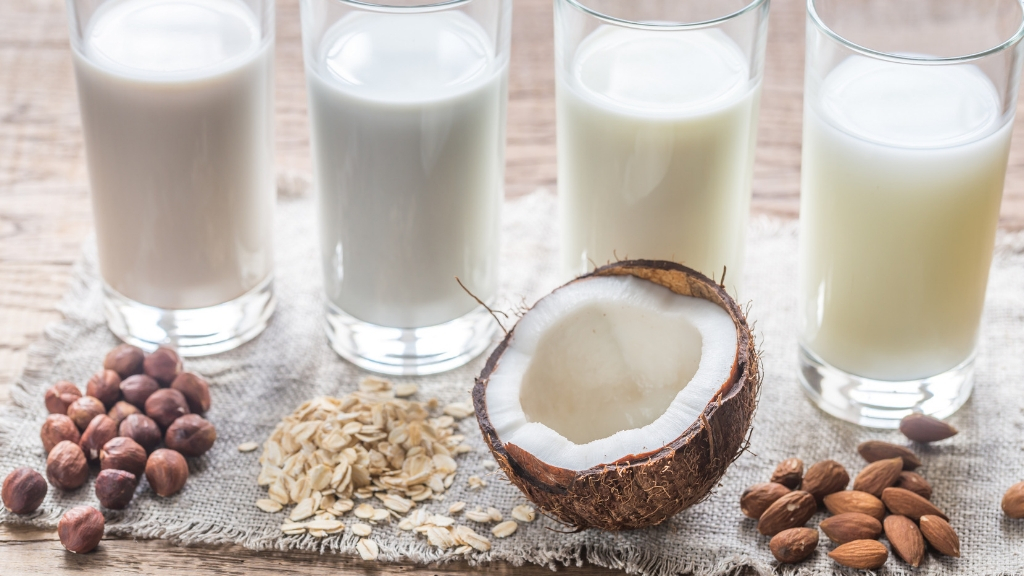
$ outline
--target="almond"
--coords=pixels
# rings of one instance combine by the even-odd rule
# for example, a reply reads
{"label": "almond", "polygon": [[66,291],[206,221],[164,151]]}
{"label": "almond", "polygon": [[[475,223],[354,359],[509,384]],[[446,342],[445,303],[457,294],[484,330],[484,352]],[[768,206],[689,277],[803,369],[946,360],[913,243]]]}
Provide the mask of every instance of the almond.
{"label": "almond", "polygon": [[742,513],[748,517],[755,519],[759,519],[762,515],[773,503],[786,494],[790,492],[790,489],[778,483],[771,482],[755,484],[745,490],[741,496],[740,503]]}
{"label": "almond", "polygon": [[804,465],[803,461],[798,458],[789,458],[779,463],[772,475],[771,482],[779,483],[791,489],[795,489],[800,486],[803,477]]}
{"label": "almond", "polygon": [[924,515],[933,515],[948,520],[948,517],[929,501],[917,494],[906,489],[889,487],[885,489],[882,494],[881,499],[891,513],[907,516],[916,521]]}
{"label": "almond", "polygon": [[880,496],[883,490],[895,484],[903,467],[903,462],[901,458],[897,457],[889,459],[881,460],[869,464],[854,478],[853,489],[869,493],[875,496]]}
{"label": "almond", "polygon": [[874,517],[860,512],[846,512],[825,519],[818,525],[829,539],[836,543],[841,544],[857,540],[878,539],[882,532],[882,523]]}
{"label": "almond", "polygon": [[908,490],[930,500],[933,491],[931,485],[920,475],[914,472],[903,471],[894,486]]}
{"label": "almond", "polygon": [[918,567],[923,559],[925,551],[925,543],[921,532],[915,523],[906,516],[898,515],[891,515],[885,518],[884,525],[885,534],[895,553],[912,567]]}
{"label": "almond", "polygon": [[845,490],[849,482],[849,475],[844,467],[834,460],[826,460],[816,463],[809,468],[804,475],[801,488],[812,495],[818,503],[822,502],[827,495]]}
{"label": "almond", "polygon": [[902,446],[880,441],[872,440],[861,443],[857,449],[859,454],[869,463],[896,457],[902,458],[903,462],[903,470],[914,470],[922,465],[920,458],[913,452],[909,449]]}
{"label": "almond", "polygon": [[1010,487],[1003,496],[1002,503],[1002,509],[1005,515],[1011,518],[1017,519],[1024,518],[1024,482],[1019,482]]}
{"label": "almond", "polygon": [[943,440],[958,434],[958,430],[952,426],[936,418],[919,413],[915,413],[902,418],[899,429],[909,439],[917,442],[928,443]]}
{"label": "almond", "polygon": [[830,512],[837,515],[849,512],[856,512],[869,515],[881,522],[885,515],[885,506],[881,500],[866,492],[847,490],[834,493],[825,497],[824,504]]}
{"label": "almond", "polygon": [[941,517],[930,515],[925,515],[920,518],[920,530],[924,537],[933,548],[942,554],[954,557],[960,557],[960,544],[959,539],[956,533],[947,521]]}
{"label": "almond", "polygon": [[876,540],[858,540],[838,546],[827,555],[842,566],[858,569],[873,570],[881,567],[888,558],[888,549],[880,542]]}
{"label": "almond", "polygon": [[772,537],[769,545],[773,555],[780,563],[789,564],[801,562],[813,553],[817,546],[819,538],[818,531],[812,528],[799,527],[785,530]]}
{"label": "almond", "polygon": [[817,509],[815,498],[805,491],[794,491],[784,495],[773,503],[761,516],[758,523],[758,531],[763,535],[773,536],[787,529],[802,526],[813,516]]}

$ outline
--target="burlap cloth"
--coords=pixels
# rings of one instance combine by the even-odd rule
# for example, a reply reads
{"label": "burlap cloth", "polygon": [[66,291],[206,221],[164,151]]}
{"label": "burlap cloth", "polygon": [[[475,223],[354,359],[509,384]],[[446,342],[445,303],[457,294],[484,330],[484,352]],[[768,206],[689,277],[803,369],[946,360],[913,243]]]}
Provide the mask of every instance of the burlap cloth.
{"label": "burlap cloth", "polygon": [[[357,538],[349,531],[320,540],[307,535],[286,537],[278,529],[286,515],[264,513],[253,505],[266,491],[256,485],[259,452],[241,453],[235,447],[246,441],[262,442],[281,417],[309,398],[353,390],[363,374],[330,351],[321,326],[322,302],[311,199],[292,181],[279,201],[276,244],[278,309],[268,330],[254,341],[228,354],[186,361],[187,368],[205,374],[213,383],[213,407],[207,417],[216,424],[220,438],[210,453],[191,462],[191,476],[182,493],[159,499],[143,481],[131,506],[123,512],[106,511],[109,533],[145,538],[166,538],[182,544],[237,543],[249,548],[354,553]],[[808,463],[827,458],[839,459],[853,474],[863,465],[854,448],[869,437],[902,442],[899,434],[867,431],[822,414],[801,395],[795,370],[796,236],[794,223],[756,218],[750,229],[744,293],[764,352],[765,380],[749,449],[729,470],[714,495],[657,528],[623,533],[559,533],[560,525],[544,517],[523,526],[510,538],[495,541],[490,553],[470,555],[471,561],[502,560],[553,566],[586,562],[640,574],[728,574],[746,565],[761,574],[779,570],[754,522],[741,516],[737,501],[744,487],[767,479],[778,461],[796,455]],[[1019,237],[1002,235],[990,282],[974,398],[951,420],[963,433],[948,442],[919,450],[925,463],[922,472],[935,487],[934,501],[948,513],[962,540],[962,559],[928,557],[919,573],[1024,574],[1024,522],[1005,519],[998,508],[1004,489],[1024,478],[1024,392],[1024,258]],[[89,243],[76,269],[72,287],[60,307],[66,319],[48,328],[42,341],[31,350],[27,367],[0,416],[0,476],[21,465],[43,470],[46,460],[37,434],[46,415],[42,400],[44,389],[59,377],[84,383],[116,340],[104,326],[94,249]],[[543,190],[506,204],[503,233],[503,305],[510,310],[524,299],[529,303],[556,285],[552,273],[556,247],[554,194]],[[452,501],[465,500],[469,506],[496,506],[508,516],[512,507],[526,501],[517,489],[485,463],[491,460],[472,417],[460,425],[475,451],[458,458],[458,477],[444,502],[428,503],[428,508],[442,513]],[[390,526],[374,529],[382,559],[405,559],[425,563],[453,558],[426,543],[425,538]],[[38,513],[27,518],[0,511],[0,521],[53,527],[64,510],[79,504],[98,505],[90,483],[70,494],[51,489]],[[484,359],[444,375],[416,379],[423,397],[434,396],[444,401],[466,400]],[[794,570],[799,573],[828,573],[836,567],[824,554],[830,547],[825,537],[814,557]],[[469,492],[466,481],[472,474],[486,478],[488,487]],[[911,573],[904,563],[893,559],[882,572]],[[487,536],[488,528],[466,522]]]}

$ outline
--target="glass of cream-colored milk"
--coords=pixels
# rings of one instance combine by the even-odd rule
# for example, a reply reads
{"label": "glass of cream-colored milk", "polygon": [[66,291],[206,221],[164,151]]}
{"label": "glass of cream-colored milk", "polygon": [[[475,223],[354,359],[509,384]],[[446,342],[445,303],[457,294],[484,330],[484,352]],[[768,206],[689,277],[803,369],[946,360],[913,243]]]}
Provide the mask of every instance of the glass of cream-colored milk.
{"label": "glass of cream-colored milk", "polygon": [[1024,22],[1021,0],[902,0],[882,3],[863,0],[808,0],[800,228],[800,374],[805,391],[825,412],[870,427],[891,428],[912,411],[945,418],[970,397],[979,329],[999,215],[1021,69]]}
{"label": "glass of cream-colored milk", "polygon": [[104,282],[106,319],[111,330],[121,339],[149,350],[167,344],[188,357],[230,350],[262,332],[273,310],[271,223],[275,197],[273,170],[273,69],[274,35],[273,0],[68,0],[70,32],[95,221],[100,271]]}
{"label": "glass of cream-colored milk", "polygon": [[460,366],[482,352],[491,342],[497,325],[481,303],[492,303],[497,293],[500,209],[503,198],[505,127],[512,0],[301,0],[302,31],[309,106],[315,187],[318,198],[320,249],[326,297],[326,328],[332,346],[341,356],[363,368],[387,374],[408,375],[437,373]]}
{"label": "glass of cream-colored milk", "polygon": [[557,86],[558,179],[561,232],[561,271],[568,279],[615,260],[644,258],[676,261],[719,280],[723,277],[734,295],[742,274],[769,6],[768,0],[703,0],[666,2],[662,0],[555,0],[555,51]]}

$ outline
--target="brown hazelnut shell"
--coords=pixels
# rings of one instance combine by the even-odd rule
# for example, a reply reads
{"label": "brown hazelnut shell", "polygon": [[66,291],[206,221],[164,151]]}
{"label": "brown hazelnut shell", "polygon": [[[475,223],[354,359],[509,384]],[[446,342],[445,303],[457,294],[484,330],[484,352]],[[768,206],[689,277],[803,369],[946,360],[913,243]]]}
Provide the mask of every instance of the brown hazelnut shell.
{"label": "brown hazelnut shell", "polygon": [[79,444],[88,460],[93,461],[98,460],[100,455],[101,450],[106,443],[118,435],[118,427],[110,417],[104,414],[95,417],[86,429],[82,434]]}
{"label": "brown hazelnut shell", "polygon": [[120,390],[124,398],[124,400],[140,409],[144,409],[145,403],[149,396],[160,388],[158,382],[152,378],[144,374],[138,374],[127,377],[120,383]]}
{"label": "brown hazelnut shell", "polygon": [[70,417],[62,414],[50,414],[46,419],[41,429],[40,436],[45,451],[49,453],[59,442],[67,440],[77,444],[80,440],[80,432]]}
{"label": "brown hazelnut shell", "polygon": [[105,520],[101,512],[90,506],[79,506],[69,510],[63,515],[58,524],[58,534],[61,544],[69,551],[75,553],[88,553],[97,547],[103,536],[105,525]]}
{"label": "brown hazelnut shell", "polygon": [[157,448],[162,441],[163,437],[158,425],[150,418],[143,414],[132,414],[125,418],[119,427],[119,435],[125,437],[131,438],[140,445],[148,452],[151,452]]}
{"label": "brown hazelnut shell", "polygon": [[61,441],[50,452],[47,459],[46,475],[50,483],[61,490],[75,490],[84,484],[88,478],[89,473],[88,464],[84,453],[78,444],[67,441]]}
{"label": "brown hazelnut shell", "polygon": [[143,350],[135,346],[128,344],[120,344],[108,352],[104,360],[103,368],[116,372],[123,379],[133,375],[143,373],[143,366],[145,355]]}
{"label": "brown hazelnut shell", "polygon": [[117,469],[104,469],[98,474],[95,484],[95,494],[103,507],[116,510],[120,510],[126,508],[133,498],[138,481],[137,476],[130,472]]}
{"label": "brown hazelnut shell", "polygon": [[139,409],[133,405],[122,400],[117,402],[110,410],[107,415],[114,421],[117,426],[128,416],[132,414],[140,413]]}
{"label": "brown hazelnut shell", "polygon": [[210,389],[207,381],[201,377],[191,372],[181,372],[171,384],[171,388],[178,390],[184,395],[187,400],[191,413],[202,414],[209,410],[211,403]]}
{"label": "brown hazelnut shell", "polygon": [[44,401],[49,413],[54,414],[67,414],[69,406],[76,400],[83,395],[79,388],[69,381],[59,381],[45,392]]}
{"label": "brown hazelnut shell", "polygon": [[188,414],[177,419],[168,427],[165,437],[165,443],[168,448],[178,451],[184,456],[197,457],[206,453],[213,445],[217,437],[216,429],[210,422],[195,414]]}
{"label": "brown hazelnut shell", "polygon": [[145,405],[145,414],[151,418],[165,431],[177,418],[190,413],[186,399],[180,391],[168,388],[158,390],[147,399]]}
{"label": "brown hazelnut shell", "polygon": [[154,492],[163,497],[168,497],[178,492],[185,484],[189,475],[187,461],[180,453],[169,449],[158,449],[152,453],[147,461],[145,472],[146,478]]}
{"label": "brown hazelnut shell", "polygon": [[103,447],[100,453],[100,470],[114,469],[126,471],[137,477],[141,477],[145,470],[147,458],[146,450],[133,439],[126,437],[116,437],[107,442]]}
{"label": "brown hazelnut shell", "polygon": [[38,472],[30,468],[23,467],[13,470],[4,480],[0,492],[0,496],[6,509],[16,514],[28,514],[36,511],[43,501],[48,490],[46,481]]}
{"label": "brown hazelnut shell", "polygon": [[182,370],[182,363],[178,354],[172,349],[165,347],[160,347],[145,358],[144,363],[144,373],[158,382],[162,387],[168,387]]}
{"label": "brown hazelnut shell", "polygon": [[83,432],[96,416],[106,414],[106,409],[101,401],[91,396],[84,396],[74,401],[69,407],[67,413],[79,429]]}
{"label": "brown hazelnut shell", "polygon": [[86,386],[86,395],[94,397],[101,401],[107,409],[111,408],[120,398],[121,394],[120,389],[121,378],[117,373],[111,370],[100,370],[90,378]]}

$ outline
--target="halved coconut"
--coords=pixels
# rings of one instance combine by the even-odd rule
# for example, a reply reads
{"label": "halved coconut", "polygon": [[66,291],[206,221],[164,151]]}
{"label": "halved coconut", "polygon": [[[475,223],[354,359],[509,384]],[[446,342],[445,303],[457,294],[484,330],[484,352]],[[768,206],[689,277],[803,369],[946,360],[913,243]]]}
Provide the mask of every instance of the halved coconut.
{"label": "halved coconut", "polygon": [[752,336],[741,310],[721,286],[697,272],[672,262],[635,260],[608,265],[564,285],[539,301],[522,317],[490,357],[474,387],[473,395],[477,418],[487,444],[510,480],[544,511],[577,528],[633,529],[657,524],[706,497],[744,447],[760,388],[760,366]]}

